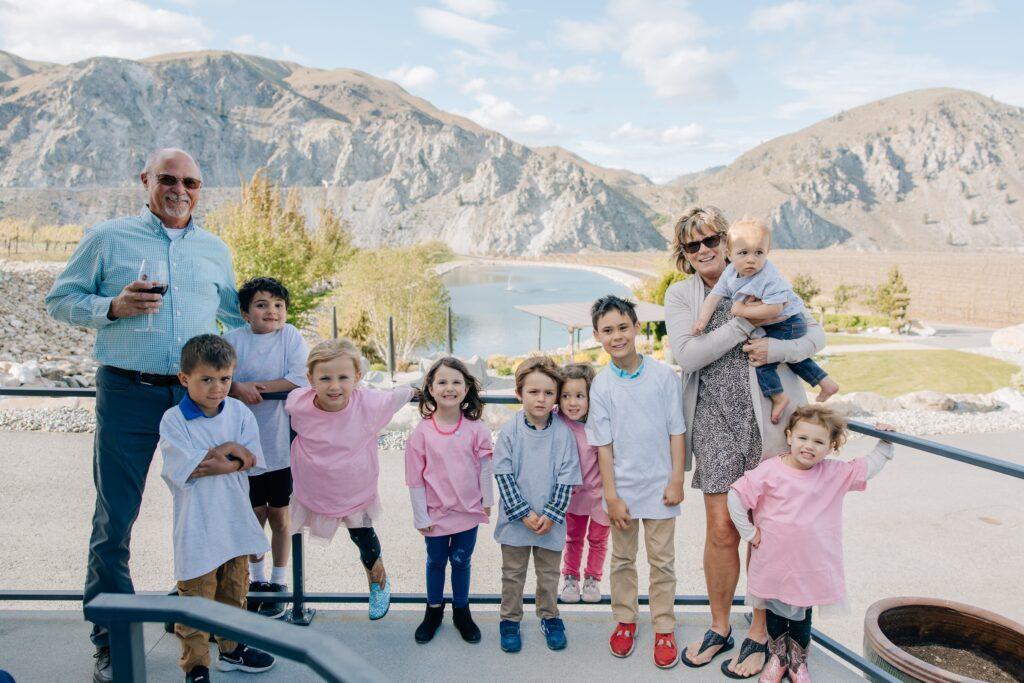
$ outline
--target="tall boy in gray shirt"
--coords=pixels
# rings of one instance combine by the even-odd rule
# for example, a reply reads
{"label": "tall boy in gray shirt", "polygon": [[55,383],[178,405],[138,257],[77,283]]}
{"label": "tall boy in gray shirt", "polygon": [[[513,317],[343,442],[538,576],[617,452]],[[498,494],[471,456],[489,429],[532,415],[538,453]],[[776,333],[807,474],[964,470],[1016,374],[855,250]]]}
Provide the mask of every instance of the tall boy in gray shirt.
{"label": "tall boy in gray shirt", "polygon": [[573,487],[582,483],[575,436],[560,420],[553,420],[553,411],[563,380],[559,367],[549,357],[533,357],[521,363],[515,372],[516,394],[524,406],[502,429],[494,449],[494,471],[502,502],[494,535],[502,549],[502,598],[499,629],[502,650],[517,653],[521,648],[519,625],[523,615],[522,597],[530,556],[532,552],[537,581],[536,606],[548,647],[553,650],[564,649],[568,645],[557,605],[557,590],[565,538],[564,516],[569,504]]}

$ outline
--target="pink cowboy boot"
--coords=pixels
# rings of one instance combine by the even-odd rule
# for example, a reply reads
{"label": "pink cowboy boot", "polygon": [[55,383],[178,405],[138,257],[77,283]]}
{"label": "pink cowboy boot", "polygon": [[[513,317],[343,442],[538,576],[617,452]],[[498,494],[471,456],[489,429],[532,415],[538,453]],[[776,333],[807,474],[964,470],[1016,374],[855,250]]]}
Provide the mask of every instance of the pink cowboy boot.
{"label": "pink cowboy boot", "polygon": [[758,683],[779,683],[787,672],[788,657],[787,646],[787,634],[782,634],[778,638],[774,639],[769,636],[767,643],[768,649],[770,656],[759,677]]}
{"label": "pink cowboy boot", "polygon": [[795,641],[787,636],[789,652],[788,671],[788,676],[791,683],[812,683],[807,663],[808,652]]}

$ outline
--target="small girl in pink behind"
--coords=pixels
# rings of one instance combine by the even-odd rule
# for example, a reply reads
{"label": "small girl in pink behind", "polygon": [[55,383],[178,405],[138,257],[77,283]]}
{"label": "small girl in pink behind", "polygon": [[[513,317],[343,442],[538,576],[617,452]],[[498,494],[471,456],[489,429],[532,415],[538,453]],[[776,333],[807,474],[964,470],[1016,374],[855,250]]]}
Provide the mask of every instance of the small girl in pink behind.
{"label": "small girl in pink behind", "polygon": [[478,382],[461,361],[453,357],[443,357],[435,362],[425,375],[421,392],[420,413],[423,419],[410,435],[405,446],[406,482],[410,492],[415,527],[425,537],[427,602],[424,618],[414,634],[416,642],[422,644],[432,640],[444,617],[443,597],[446,569],[451,564],[453,622],[463,639],[471,643],[479,642],[482,634],[469,613],[470,568],[479,524],[488,522],[493,499],[492,476],[492,440],[489,428],[480,420],[483,408]]}
{"label": "small girl in pink behind", "polygon": [[330,541],[340,526],[347,527],[351,540],[357,545],[370,585],[369,616],[373,620],[383,617],[389,609],[391,587],[382,562],[380,543],[372,525],[382,512],[377,488],[379,473],[378,434],[416,391],[407,386],[385,391],[359,386],[362,376],[360,350],[347,338],[321,341],[308,353],[307,368],[310,387],[294,389],[284,403],[296,435],[291,444],[291,463],[293,479],[290,532],[295,533],[307,528],[314,538]]}
{"label": "small girl in pink behind", "polygon": [[[602,577],[611,524],[602,504],[603,487],[598,461],[598,449],[588,444],[584,429],[589,407],[589,389],[595,373],[590,364],[572,363],[562,367],[565,379],[559,398],[559,415],[575,436],[579,455],[583,484],[574,491],[566,516],[566,542],[563,558],[564,585],[558,597],[563,603],[576,603],[580,601],[595,603],[600,601],[601,593],[598,584]],[[582,588],[579,583],[585,536],[589,544],[589,549]]]}
{"label": "small girl in pink behind", "polygon": [[[792,683],[810,683],[806,660],[810,639],[812,606],[844,605],[846,596],[842,554],[842,503],[847,492],[865,490],[867,480],[876,475],[893,456],[892,444],[881,439],[869,455],[849,461],[827,460],[828,455],[842,446],[847,436],[846,420],[831,409],[820,405],[804,405],[794,410],[785,434],[791,451],[766,460],[732,484],[727,500],[730,516],[741,537],[752,545],[747,584],[747,604],[767,610],[769,659],[760,676],[760,683],[778,683],[786,674]],[[877,429],[892,430],[887,425],[877,425]],[[752,510],[753,524],[747,513]]]}

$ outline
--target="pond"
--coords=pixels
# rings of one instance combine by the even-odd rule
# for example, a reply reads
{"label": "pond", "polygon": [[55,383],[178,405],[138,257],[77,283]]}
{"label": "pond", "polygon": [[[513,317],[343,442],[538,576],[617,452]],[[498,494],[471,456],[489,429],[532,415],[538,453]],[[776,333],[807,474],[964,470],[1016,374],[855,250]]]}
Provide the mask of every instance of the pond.
{"label": "pond", "polygon": [[[632,296],[628,288],[602,275],[584,270],[550,267],[483,265],[466,265],[444,274],[443,279],[450,294],[455,326],[454,353],[460,356],[521,355],[538,349],[538,322],[536,317],[515,309],[516,305],[563,303],[591,301],[608,294]],[[544,321],[541,330],[542,349],[550,349],[567,346],[569,339],[566,329],[549,321]],[[580,339],[590,338],[589,331],[583,331]]]}

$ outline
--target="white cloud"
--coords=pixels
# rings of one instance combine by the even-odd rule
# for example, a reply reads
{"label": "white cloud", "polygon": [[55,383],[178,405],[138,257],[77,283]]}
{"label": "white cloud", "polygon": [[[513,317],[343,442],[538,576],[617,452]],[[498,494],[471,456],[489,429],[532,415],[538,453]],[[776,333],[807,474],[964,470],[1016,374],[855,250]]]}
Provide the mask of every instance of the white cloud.
{"label": "white cloud", "polygon": [[953,7],[940,11],[928,25],[928,28],[949,28],[959,26],[979,15],[995,12],[995,8],[991,0],[959,0]]}
{"label": "white cloud", "polygon": [[614,0],[608,4],[604,18],[595,22],[562,22],[559,26],[559,41],[571,49],[588,52],[612,51],[619,53],[623,63],[640,73],[645,83],[658,98],[696,97],[707,100],[726,99],[736,92],[728,68],[735,59],[732,54],[711,52],[702,42],[708,31],[698,16],[679,3],[665,0]]}
{"label": "white cloud", "polygon": [[753,11],[748,21],[748,25],[753,31],[762,32],[782,31],[791,28],[802,28],[813,15],[818,12],[819,8],[800,0],[794,0],[783,4],[767,7],[759,8]]}
{"label": "white cloud", "polygon": [[259,55],[273,59],[280,59],[297,62],[305,61],[301,55],[285,44],[277,45],[266,41],[262,41],[250,34],[244,34],[232,38],[232,43],[235,49],[242,52]]}
{"label": "white cloud", "polygon": [[484,19],[488,18],[498,13],[503,10],[503,5],[495,0],[441,0],[442,4],[451,10],[460,14],[477,18]]}
{"label": "white cloud", "polygon": [[630,122],[625,122],[610,133],[609,137],[614,140],[622,139],[623,140],[651,140],[657,138],[658,134],[655,130],[639,126],[635,126]]}
{"label": "white cloud", "polygon": [[663,131],[661,135],[661,140],[666,143],[687,144],[695,142],[702,139],[705,134],[705,129],[699,124],[695,123],[691,123],[684,126],[673,126]]}
{"label": "white cloud", "polygon": [[487,85],[487,80],[477,77],[467,81],[460,87],[460,91],[465,94],[482,91]]}
{"label": "white cloud", "polygon": [[421,25],[430,32],[442,37],[458,41],[472,46],[484,52],[490,52],[497,41],[508,32],[505,28],[492,24],[465,17],[455,13],[433,8],[420,7],[416,9],[416,15]]}
{"label": "white cloud", "polygon": [[438,75],[437,71],[431,67],[424,65],[409,66],[404,64],[386,73],[386,78],[396,81],[404,88],[408,90],[413,90],[427,88],[432,85],[437,81]]}
{"label": "white cloud", "polygon": [[26,58],[66,63],[100,55],[135,59],[161,53],[197,50],[204,47],[213,35],[199,19],[178,12],[150,7],[136,0],[84,0],[73,2],[62,0],[1,0],[0,5],[0,48]]}
{"label": "white cloud", "polygon": [[558,128],[551,120],[540,114],[525,114],[513,104],[492,94],[480,92],[474,96],[478,107],[465,115],[482,126],[512,136],[523,135],[536,138],[556,132]]}
{"label": "white cloud", "polygon": [[548,89],[554,89],[563,84],[591,84],[599,82],[603,75],[588,65],[575,65],[562,69],[552,67],[533,74],[533,82],[541,87]]}

